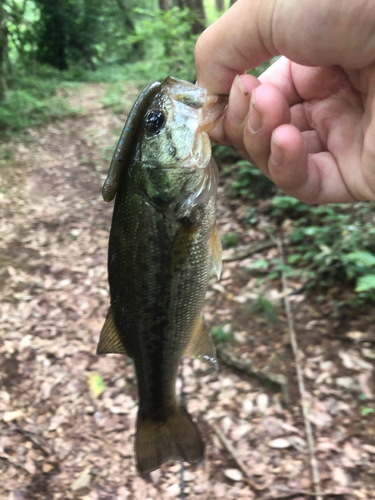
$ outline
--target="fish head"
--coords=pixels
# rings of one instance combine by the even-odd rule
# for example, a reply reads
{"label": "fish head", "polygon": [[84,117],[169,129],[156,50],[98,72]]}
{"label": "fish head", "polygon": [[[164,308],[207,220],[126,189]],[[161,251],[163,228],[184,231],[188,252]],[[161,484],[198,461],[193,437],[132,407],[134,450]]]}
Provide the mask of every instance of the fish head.
{"label": "fish head", "polygon": [[205,168],[211,157],[211,144],[207,133],[201,130],[201,125],[203,118],[203,110],[207,97],[207,91],[188,82],[181,81],[170,77],[163,82],[160,90],[152,100],[143,120],[142,155],[142,162],[148,163],[156,167],[197,168]]}
{"label": "fish head", "polygon": [[217,104],[217,97],[208,96],[207,90],[187,82],[168,77],[161,86],[160,90],[152,99],[144,116],[140,152],[140,162],[147,179],[147,192],[150,197],[165,205],[170,205],[173,200],[175,206],[174,211],[178,210],[180,216],[186,215],[189,210],[198,204],[205,203],[216,189],[218,181],[217,167],[211,162],[212,153],[210,140],[207,132],[214,124],[224,110],[224,105]]}

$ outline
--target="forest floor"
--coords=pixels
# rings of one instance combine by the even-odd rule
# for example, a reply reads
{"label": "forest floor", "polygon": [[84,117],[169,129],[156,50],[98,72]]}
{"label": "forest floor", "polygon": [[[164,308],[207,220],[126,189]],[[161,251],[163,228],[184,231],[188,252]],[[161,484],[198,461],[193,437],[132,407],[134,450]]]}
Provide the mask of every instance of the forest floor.
{"label": "forest floor", "polygon": [[[67,97],[82,113],[27,132],[22,138],[0,143],[0,498],[6,500],[49,500],[81,498],[85,500],[135,500],[180,498],[180,463],[166,463],[146,481],[137,475],[133,453],[137,395],[132,363],[118,355],[95,356],[96,345],[109,303],[106,266],[108,238],[113,205],[102,202],[101,189],[113,150],[126,117],[125,113],[115,114],[101,103],[107,87],[98,83],[67,90]],[[289,295],[306,389],[306,414],[302,410],[296,372],[296,360],[291,347],[281,280],[260,282],[248,265],[256,258],[272,259],[279,251],[276,246],[242,259],[224,263],[221,282],[211,281],[204,310],[207,323],[233,333],[232,341],[220,344],[220,371],[199,360],[182,360],[186,406],[197,421],[207,443],[205,464],[186,467],[184,493],[186,499],[305,499],[314,497],[311,458],[305,427],[306,418],[313,429],[314,451],[324,499],[375,500],[375,415],[374,411],[375,315],[371,310],[365,315],[332,319],[325,304],[318,305],[303,293]],[[228,177],[219,188],[218,225],[221,234],[235,231],[241,234],[240,247],[265,239],[260,225],[256,231],[242,225],[243,203],[228,196]],[[267,317],[256,304],[261,293],[275,305],[276,318]],[[138,91],[129,85],[124,96],[124,109],[128,109]],[[287,292],[300,289],[301,283],[289,282]],[[257,377],[244,373],[242,367],[251,367]],[[104,380],[104,389],[100,395],[100,380]],[[226,364],[237,364],[236,370]]]}

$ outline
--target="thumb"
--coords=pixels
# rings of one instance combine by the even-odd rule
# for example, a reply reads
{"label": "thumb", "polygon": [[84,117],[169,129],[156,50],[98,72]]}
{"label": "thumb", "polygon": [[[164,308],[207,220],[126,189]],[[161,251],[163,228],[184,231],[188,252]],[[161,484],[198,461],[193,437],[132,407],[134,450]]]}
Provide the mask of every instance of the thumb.
{"label": "thumb", "polygon": [[203,33],[198,40],[195,53],[198,85],[208,88],[211,93],[228,93],[235,76],[255,67],[275,55],[281,54],[299,64],[309,66],[323,66],[340,65],[348,69],[362,68],[374,62],[375,58],[375,2],[371,0],[329,0],[238,0],[229,10]]}

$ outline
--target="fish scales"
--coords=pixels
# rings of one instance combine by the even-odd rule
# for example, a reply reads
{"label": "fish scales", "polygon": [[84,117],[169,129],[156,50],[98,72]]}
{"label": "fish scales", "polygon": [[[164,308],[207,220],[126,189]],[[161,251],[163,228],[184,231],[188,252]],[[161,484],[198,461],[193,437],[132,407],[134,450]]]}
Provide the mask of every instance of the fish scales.
{"label": "fish scales", "polygon": [[[215,214],[214,199],[203,210],[199,207],[195,208],[197,220],[203,219],[187,257],[178,270],[172,268],[171,253],[176,236],[181,229],[181,223],[166,220],[162,213],[154,209],[143,196],[136,194],[131,180],[118,192],[113,220],[113,230],[110,237],[109,254],[116,256],[109,264],[109,270],[112,304],[117,325],[126,350],[133,359],[135,364],[141,403],[140,412],[155,411],[169,405],[175,390],[174,385],[180,359],[186,347],[201,312],[202,304],[207,287],[210,270],[210,253],[208,243]],[[122,259],[121,255],[133,256],[130,260]]]}
{"label": "fish scales", "polygon": [[139,393],[139,407],[136,442],[137,466],[141,473],[151,472],[168,459],[181,459],[193,463],[204,458],[204,444],[198,428],[176,397],[175,386],[179,364],[183,353],[205,356],[215,363],[214,347],[200,315],[212,266],[220,273],[221,248],[215,229],[216,207],[217,168],[211,156],[211,147],[206,131],[215,121],[219,115],[220,106],[211,110],[206,91],[189,83],[168,77],[162,85],[150,84],[136,102],[126,124],[118,146],[103,191],[104,198],[108,201],[116,194],[109,244],[108,265],[111,305],[99,339],[98,353],[118,352],[130,356],[134,361]]}

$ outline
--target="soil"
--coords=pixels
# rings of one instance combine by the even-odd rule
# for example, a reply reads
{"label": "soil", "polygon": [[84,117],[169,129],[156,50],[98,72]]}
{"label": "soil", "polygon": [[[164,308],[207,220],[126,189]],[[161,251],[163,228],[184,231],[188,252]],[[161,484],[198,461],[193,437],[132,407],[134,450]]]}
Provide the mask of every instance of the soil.
{"label": "soil", "polygon": [[[101,189],[112,153],[126,117],[101,104],[107,86],[92,83],[69,91],[68,99],[82,110],[81,114],[28,131],[26,135],[0,144],[0,440],[0,499],[18,500],[61,499],[109,500],[186,498],[191,499],[302,499],[314,497],[311,451],[316,459],[324,498],[375,500],[375,314],[370,310],[334,317],[330,305],[333,296],[346,290],[330,290],[323,302],[305,294],[299,282],[288,282],[286,293],[280,280],[260,279],[248,265],[261,257],[268,261],[278,256],[277,246],[241,260],[224,263],[221,281],[211,280],[204,312],[208,325],[230,335],[230,339],[217,345],[241,366],[246,364],[259,374],[253,377],[220,361],[219,372],[201,360],[184,358],[177,390],[182,386],[187,408],[196,419],[206,441],[206,462],[185,468],[182,495],[180,477],[181,464],[171,461],[145,479],[137,474],[133,451],[137,404],[137,392],[132,363],[119,355],[95,356],[96,345],[109,303],[106,266],[108,238],[113,205],[102,202]],[[218,190],[218,232],[240,234],[239,247],[265,239],[266,231],[251,229],[243,223],[244,201],[230,198],[230,179],[226,178]],[[288,322],[283,297],[293,291],[298,293],[289,295],[306,390],[307,414],[303,414],[296,370],[296,357],[291,347]],[[306,415],[313,428],[314,449],[310,451],[304,425]],[[289,396],[285,396],[269,374],[285,377]],[[138,91],[128,85],[123,94],[127,107]],[[273,305],[268,311],[260,297]]]}

